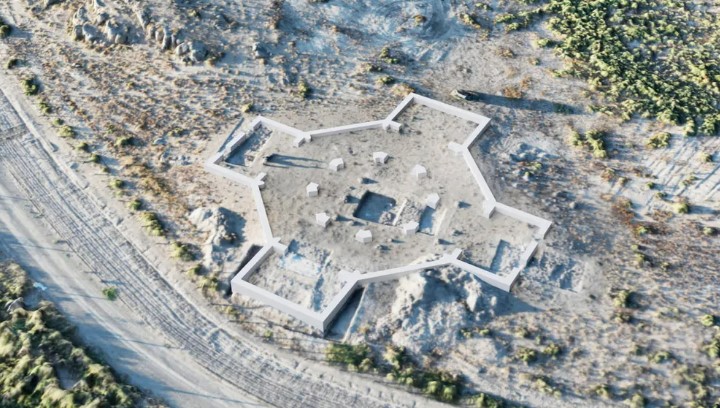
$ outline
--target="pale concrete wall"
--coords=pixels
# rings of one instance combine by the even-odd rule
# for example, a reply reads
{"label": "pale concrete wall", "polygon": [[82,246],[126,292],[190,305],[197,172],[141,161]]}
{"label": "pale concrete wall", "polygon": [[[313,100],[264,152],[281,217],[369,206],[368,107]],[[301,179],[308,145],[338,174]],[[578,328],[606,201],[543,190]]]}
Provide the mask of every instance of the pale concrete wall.
{"label": "pale concrete wall", "polygon": [[[502,290],[509,291],[537,249],[539,242],[533,239],[521,256],[520,266],[514,269],[509,276],[500,276],[458,259],[462,250],[457,249],[450,255],[446,254],[438,260],[363,274],[357,273],[346,273],[346,283],[322,313],[314,312],[246,281],[270,255],[272,250],[284,254],[288,247],[280,243],[280,238],[273,236],[260,190],[263,178],[256,180],[218,165],[245,141],[247,134],[239,134],[220,152],[215,154],[206,162],[205,167],[210,172],[251,187],[265,238],[267,243],[245,266],[231,282],[233,292],[248,296],[296,318],[324,333],[356,289],[362,285],[396,279],[418,271],[449,265],[457,267]],[[495,211],[538,227],[538,239],[542,239],[551,225],[549,221],[497,202],[486,181],[470,153],[469,148],[488,126],[490,119],[416,94],[410,94],[383,120],[305,132],[261,116],[252,121],[250,125],[251,130],[264,126],[293,136],[296,145],[311,141],[313,136],[330,136],[360,130],[378,128],[400,130],[402,125],[393,120],[412,103],[418,103],[443,112],[479,124],[461,145],[453,143],[447,147],[463,156],[485,199],[483,213],[488,218]]]}

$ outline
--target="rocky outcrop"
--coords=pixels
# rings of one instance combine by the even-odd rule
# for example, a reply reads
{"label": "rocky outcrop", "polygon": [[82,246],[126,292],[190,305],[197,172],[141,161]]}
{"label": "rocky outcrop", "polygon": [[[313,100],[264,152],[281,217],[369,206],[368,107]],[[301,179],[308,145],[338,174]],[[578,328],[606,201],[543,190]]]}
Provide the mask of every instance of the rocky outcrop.
{"label": "rocky outcrop", "polygon": [[210,269],[214,269],[224,261],[227,250],[236,247],[241,243],[244,220],[237,214],[227,209],[221,207],[209,208],[202,207],[194,210],[190,215],[189,219],[196,227],[199,232],[206,234],[205,241],[201,247],[201,251],[203,255],[203,264]]}

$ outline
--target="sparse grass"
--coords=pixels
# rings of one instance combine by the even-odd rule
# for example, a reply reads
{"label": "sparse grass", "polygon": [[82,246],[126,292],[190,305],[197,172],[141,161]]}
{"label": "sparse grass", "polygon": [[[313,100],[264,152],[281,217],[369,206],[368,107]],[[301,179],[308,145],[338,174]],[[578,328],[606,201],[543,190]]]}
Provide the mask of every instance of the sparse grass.
{"label": "sparse grass", "polygon": [[415,89],[407,84],[403,83],[398,83],[393,86],[391,92],[395,95],[399,97],[404,97],[410,94],[411,93],[415,92]]}
{"label": "sparse grass", "polygon": [[515,57],[515,53],[509,48],[503,47],[501,47],[497,49],[497,54],[502,57],[510,59]]}
{"label": "sparse grass", "polygon": [[556,399],[562,397],[562,393],[557,387],[553,386],[547,378],[543,377],[536,377],[533,383],[533,387],[542,392],[548,395],[553,395]]}
{"label": "sparse grass", "polygon": [[504,97],[511,99],[520,99],[523,97],[523,93],[520,87],[516,86],[507,86],[503,88],[502,88],[501,92]]}

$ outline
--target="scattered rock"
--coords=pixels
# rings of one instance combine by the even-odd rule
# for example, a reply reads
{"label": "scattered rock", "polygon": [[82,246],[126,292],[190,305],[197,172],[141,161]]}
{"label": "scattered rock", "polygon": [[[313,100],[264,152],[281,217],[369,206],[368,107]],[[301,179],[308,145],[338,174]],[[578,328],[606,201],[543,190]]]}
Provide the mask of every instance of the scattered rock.
{"label": "scattered rock", "polygon": [[221,207],[209,208],[201,208],[193,210],[188,219],[197,227],[198,231],[207,234],[205,241],[201,248],[203,256],[203,262],[206,267],[213,269],[221,264],[227,255],[228,249],[236,247],[242,242],[242,232],[245,222],[239,215],[227,209]]}
{"label": "scattered rock", "polygon": [[177,46],[175,50],[175,54],[179,57],[185,62],[190,62],[195,63],[204,61],[207,57],[208,53],[207,47],[202,43],[198,41],[194,40],[190,40],[182,43]]}

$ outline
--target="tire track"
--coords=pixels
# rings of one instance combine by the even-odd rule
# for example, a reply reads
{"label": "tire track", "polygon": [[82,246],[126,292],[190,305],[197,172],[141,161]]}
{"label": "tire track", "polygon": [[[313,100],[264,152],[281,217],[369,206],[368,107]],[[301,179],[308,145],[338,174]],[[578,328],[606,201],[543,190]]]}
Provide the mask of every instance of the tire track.
{"label": "tire track", "polygon": [[65,239],[76,255],[104,282],[110,282],[121,289],[120,299],[140,315],[146,323],[163,333],[177,346],[183,348],[201,365],[214,374],[230,382],[246,393],[275,406],[290,407],[385,406],[389,404],[324,381],[307,373],[298,372],[273,360],[232,336],[201,313],[183,297],[147,262],[98,209],[84,192],[68,179],[54,164],[51,158],[35,138],[20,140],[15,137],[0,141],[0,165],[6,167],[16,183],[43,215],[43,221]]}

